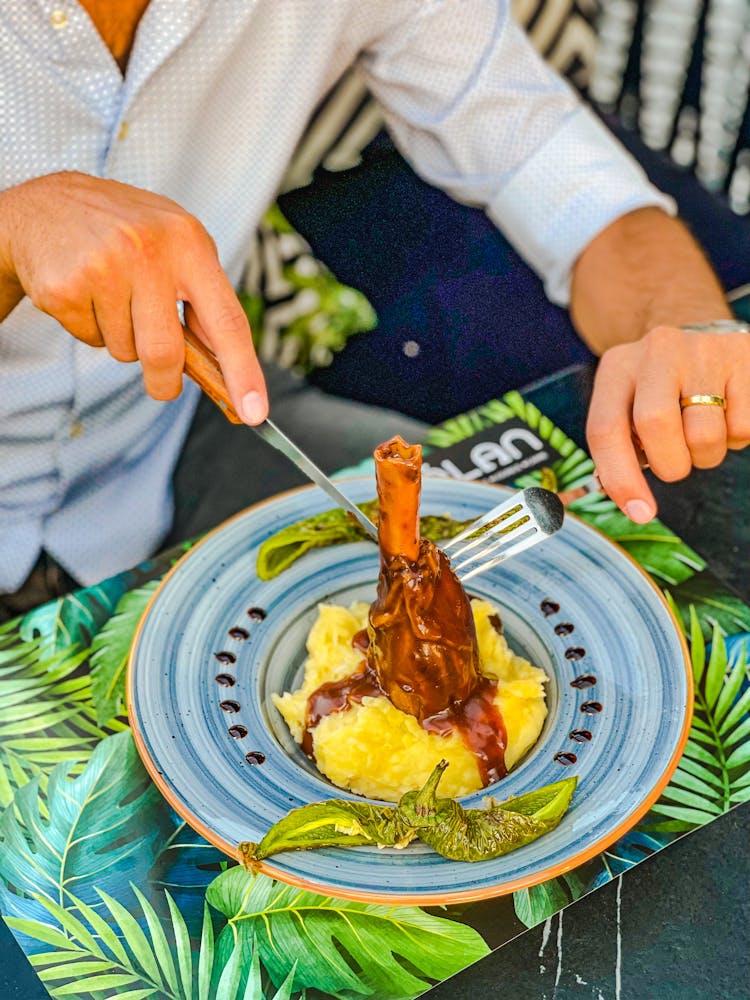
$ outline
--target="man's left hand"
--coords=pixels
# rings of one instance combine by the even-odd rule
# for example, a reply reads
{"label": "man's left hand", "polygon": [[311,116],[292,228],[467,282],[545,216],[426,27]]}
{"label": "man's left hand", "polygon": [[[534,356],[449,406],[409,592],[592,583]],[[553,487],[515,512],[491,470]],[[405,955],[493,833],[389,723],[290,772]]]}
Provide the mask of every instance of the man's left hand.
{"label": "man's left hand", "polygon": [[[597,372],[587,425],[587,440],[603,488],[612,499],[634,522],[645,523],[655,516],[657,505],[641,468],[646,462],[657,477],[668,482],[684,479],[693,468],[710,468],[721,464],[728,449],[741,449],[750,444],[750,333],[703,333],[659,325],[638,341],[613,346],[603,354]],[[689,405],[681,409],[680,398],[698,394],[725,398],[726,410],[720,405]]]}

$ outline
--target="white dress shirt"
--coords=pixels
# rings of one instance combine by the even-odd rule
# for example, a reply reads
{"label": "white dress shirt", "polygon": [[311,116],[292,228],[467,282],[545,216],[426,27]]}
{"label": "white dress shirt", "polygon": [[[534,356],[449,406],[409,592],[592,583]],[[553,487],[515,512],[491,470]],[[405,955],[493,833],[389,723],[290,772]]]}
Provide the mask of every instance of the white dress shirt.
{"label": "white dress shirt", "polygon": [[[217,243],[222,263],[234,284],[239,281],[252,231],[273,197],[312,110],[345,69],[356,62],[382,105],[396,142],[421,176],[465,202],[483,207],[541,276],[553,301],[566,302],[572,264],[591,238],[619,215],[642,205],[673,207],[556,75],[540,60],[510,19],[508,0],[151,0],[140,22],[125,78],[78,0],[25,0],[3,4],[0,13],[0,190],[54,171],[75,170],[136,185],[172,198],[201,220]],[[143,392],[138,365],[124,365],[77,341],[25,299],[0,326],[0,593],[18,588],[43,547],[84,583],[91,583],[146,558],[158,545],[172,520],[171,474],[195,406],[197,390],[190,384],[179,400],[168,404],[151,401]]]}

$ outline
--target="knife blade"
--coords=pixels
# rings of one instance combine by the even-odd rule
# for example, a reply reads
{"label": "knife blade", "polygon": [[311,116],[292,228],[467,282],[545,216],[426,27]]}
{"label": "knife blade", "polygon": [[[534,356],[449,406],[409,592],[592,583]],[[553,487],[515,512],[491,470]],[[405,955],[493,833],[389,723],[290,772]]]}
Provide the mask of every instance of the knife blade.
{"label": "knife blade", "polygon": [[[270,419],[252,428],[262,439],[287,457],[313,482],[321,488],[341,507],[348,511],[377,543],[378,539],[377,527],[334,484],[305,453],[288,438]],[[217,359],[190,329],[184,327],[185,355],[184,371],[212,400],[219,407],[230,422],[237,424],[243,423],[232,404]]]}
{"label": "knife blade", "polygon": [[377,543],[378,539],[378,530],[371,520],[348,499],[305,453],[286,436],[271,420],[267,419],[264,423],[251,428],[265,441],[287,457],[291,461],[313,482],[326,492],[335,503],[349,512]]}

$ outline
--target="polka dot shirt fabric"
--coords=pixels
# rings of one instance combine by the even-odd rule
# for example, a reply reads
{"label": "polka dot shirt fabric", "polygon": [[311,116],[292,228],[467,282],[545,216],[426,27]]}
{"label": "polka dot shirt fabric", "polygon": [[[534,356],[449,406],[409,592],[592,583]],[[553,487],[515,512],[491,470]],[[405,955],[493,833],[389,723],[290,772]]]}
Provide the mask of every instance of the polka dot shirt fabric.
{"label": "polka dot shirt fabric", "polygon": [[[545,280],[550,297],[565,302],[572,263],[585,244],[615,217],[639,205],[671,205],[538,57],[510,20],[507,0],[180,0],[151,0],[141,20],[124,78],[85,10],[74,0],[28,0],[4,4],[0,25],[0,191],[56,171],[75,170],[132,184],[170,197],[199,218],[216,241],[223,266],[233,283],[239,282],[253,229],[273,197],[314,106],[345,70],[356,62],[385,110],[391,130],[405,155],[425,178],[464,202],[483,206]],[[144,395],[138,366],[117,363],[103,350],[82,345],[25,299],[0,326],[0,593],[21,585],[43,547],[87,585],[148,557],[168,529],[172,513],[170,478],[196,404],[197,389],[189,383],[178,401],[159,404]]]}

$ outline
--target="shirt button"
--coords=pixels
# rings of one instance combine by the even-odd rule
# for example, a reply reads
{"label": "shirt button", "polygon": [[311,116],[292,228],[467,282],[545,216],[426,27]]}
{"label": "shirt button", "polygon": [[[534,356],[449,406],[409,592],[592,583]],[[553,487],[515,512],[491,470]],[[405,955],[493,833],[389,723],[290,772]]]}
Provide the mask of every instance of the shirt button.
{"label": "shirt button", "polygon": [[402,347],[403,352],[406,357],[412,359],[418,356],[421,349],[419,344],[413,340],[409,340],[404,343]]}
{"label": "shirt button", "polygon": [[53,28],[58,29],[65,28],[68,24],[68,15],[64,10],[56,9],[51,12],[50,17],[50,22]]}
{"label": "shirt button", "polygon": [[120,126],[117,136],[117,139],[120,141],[126,139],[129,129],[128,123],[125,121],[123,121]]}
{"label": "shirt button", "polygon": [[70,438],[75,439],[81,436],[83,432],[83,425],[81,421],[77,420],[71,424],[70,431]]}

